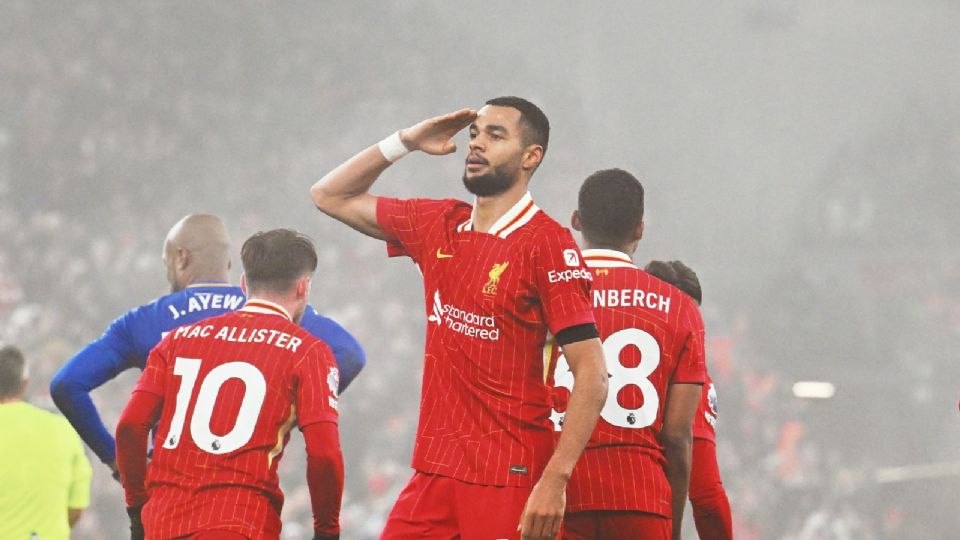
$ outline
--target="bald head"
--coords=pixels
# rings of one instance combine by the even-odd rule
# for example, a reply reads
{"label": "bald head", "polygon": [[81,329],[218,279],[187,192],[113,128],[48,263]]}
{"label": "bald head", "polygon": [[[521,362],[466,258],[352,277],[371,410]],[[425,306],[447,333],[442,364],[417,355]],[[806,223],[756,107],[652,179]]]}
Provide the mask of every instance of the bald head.
{"label": "bald head", "polygon": [[167,277],[173,291],[178,291],[193,283],[209,281],[228,281],[230,240],[224,223],[216,216],[209,214],[192,214],[184,217],[171,228],[165,240],[163,258],[167,273]]}

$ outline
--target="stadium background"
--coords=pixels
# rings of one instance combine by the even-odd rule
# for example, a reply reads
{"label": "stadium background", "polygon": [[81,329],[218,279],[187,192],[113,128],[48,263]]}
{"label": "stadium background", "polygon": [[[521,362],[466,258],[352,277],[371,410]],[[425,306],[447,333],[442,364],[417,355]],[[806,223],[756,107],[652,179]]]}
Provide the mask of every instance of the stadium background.
{"label": "stadium background", "polygon": [[[520,94],[542,105],[555,127],[548,154],[531,187],[542,208],[566,223],[581,179],[597,168],[620,166],[641,175],[648,192],[647,234],[637,260],[681,258],[698,271],[704,284],[709,362],[720,392],[719,457],[741,539],[954,538],[960,525],[953,496],[960,492],[957,400],[960,387],[960,211],[960,2],[945,0],[908,2],[745,0],[730,2],[609,3],[413,2],[140,2],[7,0],[0,5],[0,339],[22,346],[32,363],[31,402],[52,408],[46,385],[58,366],[122,312],[166,292],[159,251],[167,228],[186,212],[207,211],[224,216],[237,246],[256,229],[293,226],[314,236],[321,256],[312,303],[356,334],[367,350],[369,364],[342,400],[342,434],[348,474],[343,516],[344,539],[374,539],[398,490],[407,478],[417,408],[424,319],[418,273],[409,262],[384,260],[383,247],[316,213],[306,190],[323,172],[399,127],[501,94]],[[461,196],[462,153],[450,158],[408,157],[377,185],[383,195]],[[94,503],[76,528],[75,539],[120,538],[125,528],[120,489],[99,465],[94,482]],[[298,434],[283,463],[285,538],[306,538],[309,507]],[[112,427],[136,374],[129,372],[93,395]],[[813,402],[792,397],[790,385],[802,378],[834,382],[835,398]]]}

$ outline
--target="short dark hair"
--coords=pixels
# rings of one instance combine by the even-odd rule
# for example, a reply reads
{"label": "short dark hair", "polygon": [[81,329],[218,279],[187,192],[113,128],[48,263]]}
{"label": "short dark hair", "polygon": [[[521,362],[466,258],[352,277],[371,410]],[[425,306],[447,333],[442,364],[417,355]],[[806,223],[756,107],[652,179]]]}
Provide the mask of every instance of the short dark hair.
{"label": "short dark hair", "polygon": [[291,229],[276,229],[256,233],[245,241],[241,249],[241,259],[248,289],[281,292],[289,290],[296,280],[315,271],[318,263],[318,258],[313,243],[309,237]]}
{"label": "short dark hair", "polygon": [[698,305],[702,303],[702,290],[699,278],[695,272],[689,267],[679,260],[672,261],[652,261],[646,265],[645,271],[658,278],[676,287],[694,299]]}
{"label": "short dark hair", "polygon": [[621,169],[615,168],[597,171],[586,178],[580,189],[578,199],[578,212],[584,236],[593,243],[605,246],[616,247],[630,239],[634,232],[643,220],[644,208],[644,189],[639,180],[629,173]]}
{"label": "short dark hair", "polygon": [[6,398],[19,395],[21,390],[25,367],[25,360],[23,355],[19,349],[14,346],[9,345],[0,347],[0,398]]}
{"label": "short dark hair", "polygon": [[545,155],[548,146],[550,127],[548,118],[542,110],[534,104],[526,99],[514,96],[501,96],[486,101],[486,105],[516,108],[521,114],[521,124],[523,141],[524,145],[536,144],[541,146]]}

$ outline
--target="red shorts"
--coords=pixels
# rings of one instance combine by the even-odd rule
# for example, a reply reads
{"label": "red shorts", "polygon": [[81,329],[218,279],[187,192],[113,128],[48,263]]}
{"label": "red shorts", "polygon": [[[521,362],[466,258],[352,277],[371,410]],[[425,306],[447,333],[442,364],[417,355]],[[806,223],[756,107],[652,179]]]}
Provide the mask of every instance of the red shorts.
{"label": "red shorts", "polygon": [[471,484],[447,477],[416,472],[401,493],[388,518],[380,539],[385,540],[450,540],[459,538],[463,540],[520,540],[517,530],[522,512],[532,488],[489,486]]}
{"label": "red shorts", "polygon": [[562,529],[562,540],[670,540],[672,536],[672,520],[657,514],[628,511],[583,511],[565,514]]}

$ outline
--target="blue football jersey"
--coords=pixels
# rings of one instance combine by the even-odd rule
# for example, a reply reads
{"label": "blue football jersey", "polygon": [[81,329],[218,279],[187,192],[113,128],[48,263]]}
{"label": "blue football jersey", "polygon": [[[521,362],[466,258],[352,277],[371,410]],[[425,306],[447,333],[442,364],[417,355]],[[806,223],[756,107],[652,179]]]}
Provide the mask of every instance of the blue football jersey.
{"label": "blue football jersey", "polygon": [[[143,369],[150,351],[157,345],[164,335],[180,326],[239,309],[245,303],[245,296],[239,287],[224,283],[200,283],[161,297],[149,303],[133,309],[113,321],[101,337],[87,345],[64,365],[53,378],[50,389],[54,402],[98,457],[106,464],[115,461],[115,444],[113,436],[104,424],[89,395],[91,391],[130,368]],[[321,315],[311,306],[307,306],[300,324],[313,335],[327,343],[335,356],[340,372],[340,392],[345,389],[365,364],[365,353],[357,340],[335,321]]]}

